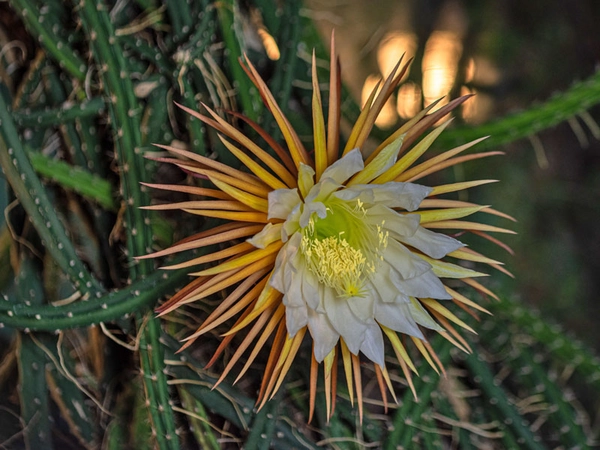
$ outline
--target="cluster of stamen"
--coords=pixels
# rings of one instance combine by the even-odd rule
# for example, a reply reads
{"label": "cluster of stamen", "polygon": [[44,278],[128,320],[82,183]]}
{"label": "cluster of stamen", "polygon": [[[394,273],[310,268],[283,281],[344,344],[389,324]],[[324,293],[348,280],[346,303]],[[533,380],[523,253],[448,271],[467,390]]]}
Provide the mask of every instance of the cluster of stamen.
{"label": "cluster of stamen", "polygon": [[361,297],[365,295],[364,285],[367,280],[377,269],[379,263],[383,258],[382,254],[387,245],[388,233],[381,228],[383,224],[375,226],[366,224],[364,220],[367,212],[359,199],[353,208],[346,202],[338,202],[327,207],[327,217],[322,219],[314,214],[310,219],[308,224],[302,231],[301,249],[309,270],[317,276],[319,282],[334,289],[339,297],[345,298],[354,297]]}

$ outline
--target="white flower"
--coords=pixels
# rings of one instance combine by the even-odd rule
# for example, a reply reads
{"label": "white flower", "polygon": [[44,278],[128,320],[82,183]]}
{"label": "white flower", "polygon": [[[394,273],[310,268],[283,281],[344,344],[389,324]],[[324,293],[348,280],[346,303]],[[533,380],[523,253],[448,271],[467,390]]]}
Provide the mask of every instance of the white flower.
{"label": "white flower", "polygon": [[[292,336],[307,325],[314,342],[315,357],[319,363],[333,350],[341,335],[352,354],[361,352],[378,365],[384,367],[384,345],[380,324],[396,331],[423,339],[418,325],[437,330],[439,326],[419,304],[411,301],[411,297],[441,299],[451,298],[429,263],[403,245],[413,246],[433,258],[441,258],[463,246],[460,242],[445,235],[429,231],[419,225],[419,215],[406,214],[416,209],[432,189],[412,183],[390,182],[379,185],[356,185],[347,189],[342,184],[364,168],[362,156],[356,148],[325,170],[317,185],[313,180],[303,202],[296,189],[278,189],[269,193],[269,218],[285,219],[280,238],[286,242],[278,254],[270,284],[284,295],[288,333]],[[249,242],[264,248],[269,226]]]}

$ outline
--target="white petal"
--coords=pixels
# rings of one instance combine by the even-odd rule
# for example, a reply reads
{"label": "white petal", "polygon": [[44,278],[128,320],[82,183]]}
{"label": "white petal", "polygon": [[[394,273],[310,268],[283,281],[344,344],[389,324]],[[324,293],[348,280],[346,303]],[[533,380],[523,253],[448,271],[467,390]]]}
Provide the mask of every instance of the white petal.
{"label": "white petal", "polygon": [[401,214],[390,208],[381,204],[377,204],[367,210],[366,218],[369,223],[375,225],[381,225],[384,229],[393,233],[393,237],[399,238],[401,236],[403,240],[405,236],[413,236],[419,228],[420,218],[419,214]]}
{"label": "white petal", "polygon": [[308,324],[308,317],[306,305],[302,307],[286,307],[286,325],[287,331],[290,337],[295,336],[298,331],[302,328]]}
{"label": "white petal", "polygon": [[290,240],[286,242],[280,250],[277,256],[274,267],[273,273],[269,281],[270,285],[282,293],[286,293],[292,281],[292,276],[291,278],[293,267],[290,263],[298,253],[298,249],[301,237],[299,233],[295,233]]}
{"label": "white petal", "polygon": [[391,280],[401,292],[409,296],[420,298],[430,298],[448,300],[452,298],[447,292],[439,278],[434,274],[432,270],[430,270],[412,279],[403,280],[396,276],[397,272],[392,271],[391,276]]}
{"label": "white petal", "polygon": [[411,301],[411,314],[415,321],[419,324],[427,328],[431,329],[435,331],[440,331],[444,329],[432,318],[419,301],[413,298]]}
{"label": "white petal", "polygon": [[306,267],[303,271],[303,276],[301,288],[304,300],[309,307],[314,310],[320,310],[321,312],[325,312],[322,308],[322,302],[321,287],[316,276]]}
{"label": "white petal", "polygon": [[290,241],[283,246],[276,260],[274,271],[270,281],[272,287],[285,294],[283,298],[283,303],[286,307],[293,308],[306,308],[307,306],[314,310],[320,311],[324,311],[321,304],[322,302],[321,286],[316,277],[307,267],[302,253],[298,250],[298,246],[300,239],[300,234],[296,233]]}
{"label": "white petal", "polygon": [[384,359],[385,355],[384,350],[384,343],[381,328],[376,324],[372,324],[366,329],[364,339],[360,347],[360,349],[369,359],[377,364],[382,368],[385,367],[385,363]]}
{"label": "white petal", "polygon": [[409,211],[413,211],[417,209],[422,201],[432,190],[432,188],[411,183],[395,182],[389,182],[381,185],[362,184],[353,186],[335,193],[338,198],[345,200],[351,200],[358,198],[369,207],[370,206],[379,203],[392,208],[399,207]]}
{"label": "white petal", "polygon": [[268,193],[268,219],[274,218],[287,219],[292,210],[301,202],[297,189],[278,189]]}
{"label": "white petal", "polygon": [[[343,200],[350,201],[359,198],[363,203],[370,204],[374,203],[373,199],[374,197],[369,185],[359,185],[361,188],[355,187],[346,188],[339,191],[335,193],[336,197]],[[365,186],[368,188],[363,188],[361,187]]]}
{"label": "white petal", "polygon": [[343,338],[350,351],[354,354],[358,354],[363,341],[367,327],[363,322],[359,321],[355,315],[351,311],[346,300],[342,298],[337,298],[333,290],[325,290],[324,306],[328,317],[333,327]]}
{"label": "white petal", "polygon": [[374,297],[374,293],[367,291],[367,294],[363,297],[352,297],[345,299],[347,302],[350,309],[355,316],[361,321],[365,323],[372,323],[374,315],[373,308],[375,300]]}
{"label": "white petal", "polygon": [[330,178],[341,185],[352,176],[360,171],[364,168],[364,163],[362,155],[357,147],[356,148],[347,153],[347,154],[335,162],[324,171],[320,179]]}
{"label": "white petal", "polygon": [[288,238],[294,234],[300,228],[299,221],[301,214],[301,210],[303,207],[303,203],[298,203],[289,215],[287,219],[284,223],[281,232],[281,239],[283,242],[287,242]]}
{"label": "white petal", "polygon": [[321,283],[318,283],[319,298],[319,302],[315,309],[316,312],[322,314],[326,314],[326,310],[324,304],[324,299],[329,295],[335,295],[333,288],[328,287]]}
{"label": "white petal", "polygon": [[310,166],[301,163],[298,172],[298,185],[301,193],[304,198],[314,185],[314,177],[315,173],[314,169]]}
{"label": "white petal", "polygon": [[374,275],[368,285],[372,286],[372,290],[376,293],[379,301],[390,303],[409,303],[410,301],[408,296],[400,292],[390,279],[390,275],[391,267],[387,264],[381,264],[378,270]]}
{"label": "white petal", "polygon": [[342,185],[331,178],[321,178],[321,181],[313,187],[308,195],[305,199],[305,203],[318,202],[323,202],[327,200],[331,194],[339,189]]}
{"label": "white petal", "polygon": [[412,304],[400,303],[391,303],[377,302],[375,305],[375,318],[380,324],[393,330],[407,335],[414,336],[420,339],[424,339],[423,335],[411,313],[412,311]]}
{"label": "white petal", "polygon": [[383,254],[384,261],[380,264],[389,264],[399,276],[400,279],[404,280],[414,278],[431,269],[431,265],[414,254],[403,245],[393,239],[389,239],[387,247]]}
{"label": "white petal", "polygon": [[319,363],[323,361],[326,356],[330,353],[337,343],[339,339],[339,334],[332,326],[326,315],[317,313],[308,309],[308,327],[314,342],[314,352],[315,358]]}
{"label": "white petal", "polygon": [[287,307],[291,307],[295,308],[302,307],[306,307],[306,302],[303,295],[302,288],[304,281],[304,276],[307,271],[301,260],[302,256],[297,252],[288,260],[288,263],[285,268],[284,283],[285,294],[283,300],[283,304]]}
{"label": "white petal", "polygon": [[270,244],[281,239],[282,223],[277,224],[267,223],[267,225],[258,233],[251,238],[246,240],[251,244],[256,247],[262,249],[266,248]]}
{"label": "white petal", "polygon": [[314,202],[305,204],[302,212],[299,219],[299,226],[303,228],[307,226],[311,217],[313,213],[316,213],[318,217],[322,219],[327,216],[327,210],[324,204],[320,202]]}
{"label": "white petal", "polygon": [[465,246],[464,244],[457,240],[449,236],[426,229],[422,227],[418,227],[417,231],[412,236],[398,236],[398,239],[405,243],[414,247],[429,256],[435,259],[439,259],[445,256],[449,253]]}

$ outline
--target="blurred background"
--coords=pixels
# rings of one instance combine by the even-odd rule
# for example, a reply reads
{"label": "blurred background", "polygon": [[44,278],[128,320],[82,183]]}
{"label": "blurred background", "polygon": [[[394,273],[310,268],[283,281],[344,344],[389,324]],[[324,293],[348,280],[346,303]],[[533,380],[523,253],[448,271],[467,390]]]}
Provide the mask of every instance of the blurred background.
{"label": "blurred background", "polygon": [[[600,7],[598,0],[578,0],[570,2],[539,0],[474,1],[448,0],[439,1],[393,0],[370,2],[359,0],[320,1],[308,0],[305,13],[312,17],[325,37],[335,30],[345,82],[358,101],[363,101],[380,77],[387,75],[403,52],[415,60],[396,96],[390,99],[378,125],[385,131],[440,97],[452,98],[469,93],[477,94],[464,105],[455,122],[474,127],[506,115],[527,109],[595,73],[600,58],[600,34],[597,29]],[[519,222],[509,225],[519,234],[502,238],[515,252],[513,257],[496,248],[489,248],[488,255],[503,260],[516,278],[494,273],[500,294],[515,297],[541,310],[543,316],[557,321],[593,347],[600,348],[600,329],[594,321],[600,314],[600,151],[599,133],[600,108],[593,108],[585,114],[536,135],[492,150],[503,150],[507,155],[466,164],[460,176],[466,179],[489,178],[502,182],[469,191],[470,199],[494,207],[515,217]]]}

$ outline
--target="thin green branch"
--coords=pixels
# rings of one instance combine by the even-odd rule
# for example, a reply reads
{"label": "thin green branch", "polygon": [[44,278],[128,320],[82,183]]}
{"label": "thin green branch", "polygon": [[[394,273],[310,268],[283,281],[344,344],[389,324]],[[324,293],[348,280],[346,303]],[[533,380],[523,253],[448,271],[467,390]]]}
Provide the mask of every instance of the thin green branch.
{"label": "thin green branch", "polygon": [[102,322],[109,322],[117,320],[154,305],[158,299],[180,286],[187,277],[187,273],[183,271],[172,272],[162,271],[156,271],[152,275],[139,280],[120,290],[108,293],[98,298],[93,297],[85,301],[78,301],[71,304],[57,306],[47,305],[29,305],[22,303],[15,303],[13,299],[8,296],[0,299],[0,326],[7,326],[15,328],[44,331],[52,331],[80,327],[85,327]]}
{"label": "thin green branch", "polygon": [[521,112],[509,115],[479,126],[463,126],[445,131],[436,142],[436,146],[447,148],[485,136],[491,136],[476,147],[480,150],[487,148],[495,148],[538,133],[561,123],[584,112],[600,102],[600,71],[583,81],[574,84],[564,92],[557,93],[544,102],[533,106]]}
{"label": "thin green branch", "polygon": [[113,195],[113,189],[111,183],[106,180],[79,167],[73,166],[63,161],[57,160],[38,152],[28,152],[28,156],[34,170],[43,177],[55,182],[64,188],[75,192],[109,210],[116,211],[118,208]]}
{"label": "thin green branch", "polygon": [[15,123],[20,127],[46,127],[56,125],[56,126],[82,118],[95,117],[102,113],[105,107],[104,99],[96,97],[81,103],[64,102],[59,108],[45,108],[42,110],[33,110],[27,109],[14,111],[13,116]]}
{"label": "thin green branch", "polygon": [[59,266],[69,276],[76,287],[87,297],[100,296],[104,289],[100,284],[90,273],[78,256],[59,219],[55,209],[47,195],[44,187],[35,173],[32,166],[22,145],[4,95],[0,91],[0,163],[9,182],[21,204],[29,216],[45,246]]}
{"label": "thin green branch", "polygon": [[44,20],[47,16],[32,5],[31,1],[25,0],[13,0],[11,4],[19,13],[23,19],[29,30],[36,39],[46,50],[49,55],[63,68],[70,74],[77,79],[81,81],[85,79],[87,67],[86,63],[79,57],[66,41],[60,38],[56,33],[56,28],[51,26],[52,20]]}

